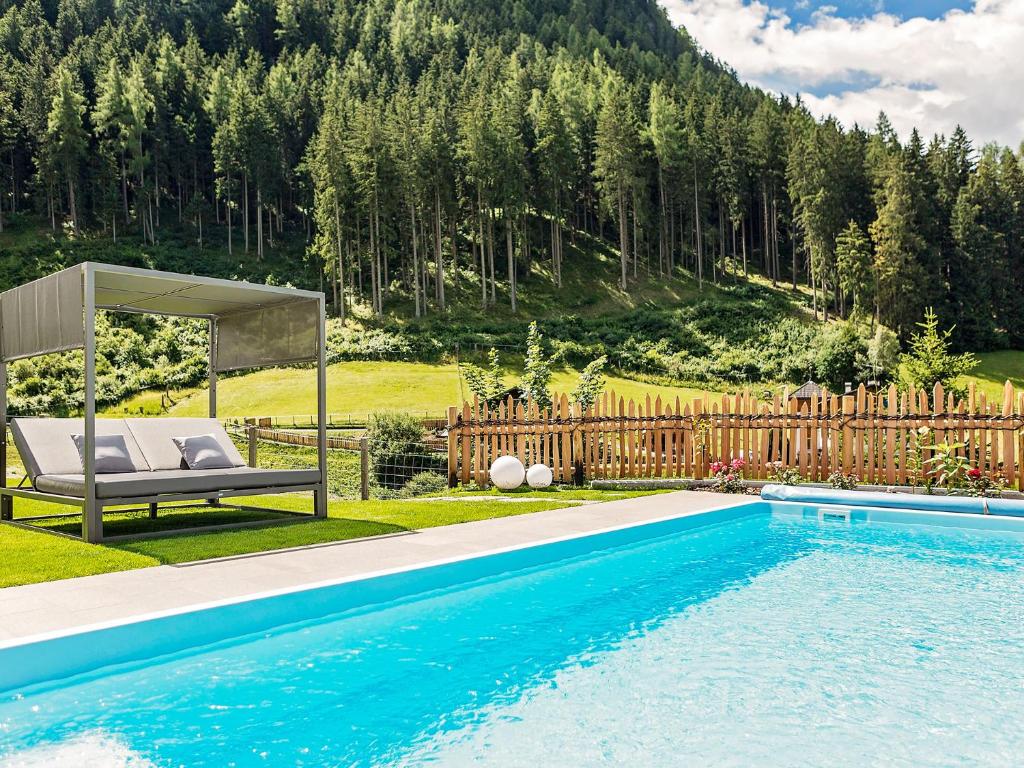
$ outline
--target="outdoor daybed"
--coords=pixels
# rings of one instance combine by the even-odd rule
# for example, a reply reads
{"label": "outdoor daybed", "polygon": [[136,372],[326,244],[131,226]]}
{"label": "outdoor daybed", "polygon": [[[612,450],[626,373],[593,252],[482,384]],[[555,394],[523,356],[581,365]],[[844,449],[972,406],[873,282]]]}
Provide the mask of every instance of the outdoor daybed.
{"label": "outdoor daybed", "polygon": [[[105,506],[178,500],[210,499],[230,495],[234,491],[244,491],[248,495],[296,490],[314,490],[321,478],[317,469],[282,470],[249,468],[217,419],[175,418],[151,419],[132,418],[128,419],[97,419],[96,435],[118,435],[123,437],[136,471],[99,473],[95,476],[96,496]],[[85,494],[85,480],[81,459],[72,436],[83,433],[83,419],[14,418],[11,422],[11,432],[34,488],[39,492],[83,499]],[[190,469],[182,465],[182,455],[172,438],[212,434],[231,463],[230,467],[210,469]]]}
{"label": "outdoor daybed", "polygon": [[[7,486],[7,430],[0,428],[0,519],[13,524],[13,499],[24,497],[82,508],[82,538],[92,542],[104,541],[102,510],[115,506],[146,504],[154,517],[161,502],[218,503],[221,498],[303,491],[313,491],[313,517],[326,518],[326,419],[325,304],[324,293],[87,262],[0,294],[0,425],[7,423],[7,364],[18,359],[74,349],[84,350],[84,419],[14,418],[9,426],[33,487]],[[209,331],[209,418],[97,419],[95,412],[96,366],[95,318],[97,309],[121,312],[172,315],[207,319]],[[298,470],[270,470],[247,466],[217,418],[217,375],[222,372],[296,363],[315,363],[318,414],[317,467]],[[230,527],[255,524],[251,521],[231,523]]]}

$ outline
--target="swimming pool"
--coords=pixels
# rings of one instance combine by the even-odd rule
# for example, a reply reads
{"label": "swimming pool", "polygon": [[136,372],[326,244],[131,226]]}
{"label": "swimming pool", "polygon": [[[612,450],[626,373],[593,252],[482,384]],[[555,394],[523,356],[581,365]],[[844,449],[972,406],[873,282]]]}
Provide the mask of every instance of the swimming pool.
{"label": "swimming pool", "polygon": [[[1024,532],[1024,519],[854,508],[823,516],[819,505],[754,502],[711,512],[422,569],[56,640],[37,646],[0,650],[0,681],[23,681],[0,696],[0,765],[178,766],[467,765],[531,766],[632,765],[1017,765],[1024,747]],[[119,658],[120,664],[94,669],[100,658]]]}

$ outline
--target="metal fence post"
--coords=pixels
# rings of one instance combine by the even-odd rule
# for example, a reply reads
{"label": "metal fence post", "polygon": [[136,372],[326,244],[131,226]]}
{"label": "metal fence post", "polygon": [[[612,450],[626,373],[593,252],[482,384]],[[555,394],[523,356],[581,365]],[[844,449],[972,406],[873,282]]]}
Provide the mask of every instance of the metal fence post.
{"label": "metal fence post", "polygon": [[447,469],[448,477],[448,488],[456,488],[459,480],[458,475],[458,440],[460,436],[460,431],[457,425],[458,417],[458,409],[454,406],[448,407],[447,426],[448,465]]}
{"label": "metal fence post", "polygon": [[256,468],[257,464],[257,449],[256,426],[251,424],[247,426],[248,448],[248,463],[251,468]]}
{"label": "metal fence post", "polygon": [[360,498],[363,500],[369,500],[369,464],[368,441],[365,436],[360,438]]}

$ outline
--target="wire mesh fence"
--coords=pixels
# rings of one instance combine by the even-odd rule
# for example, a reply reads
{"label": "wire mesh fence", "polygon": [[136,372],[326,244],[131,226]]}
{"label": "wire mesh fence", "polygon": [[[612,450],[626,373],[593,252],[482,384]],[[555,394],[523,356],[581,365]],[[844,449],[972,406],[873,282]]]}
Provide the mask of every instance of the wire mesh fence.
{"label": "wire mesh fence", "polygon": [[[327,457],[328,489],[331,496],[352,499],[391,498],[408,498],[438,492],[448,487],[447,470],[446,437],[427,431],[419,441],[410,439],[375,441],[364,433],[357,437],[327,436]],[[315,433],[279,429],[229,421],[226,426],[250,466],[287,469],[316,466],[317,437]]]}

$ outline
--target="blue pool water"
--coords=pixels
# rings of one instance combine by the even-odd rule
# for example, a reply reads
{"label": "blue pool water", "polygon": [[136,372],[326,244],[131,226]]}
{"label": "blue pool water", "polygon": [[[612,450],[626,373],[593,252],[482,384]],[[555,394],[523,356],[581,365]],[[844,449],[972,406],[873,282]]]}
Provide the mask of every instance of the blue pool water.
{"label": "blue pool water", "polygon": [[757,502],[734,510],[709,526],[684,528],[649,539],[600,537],[551,563],[523,554],[523,567],[486,576],[486,563],[478,563],[475,579],[191,649],[0,694],[0,766],[451,766],[904,765],[909,766],[1020,765],[1024,748],[1024,532],[913,524],[892,513],[878,523],[854,514],[853,522],[819,521],[814,508]]}

